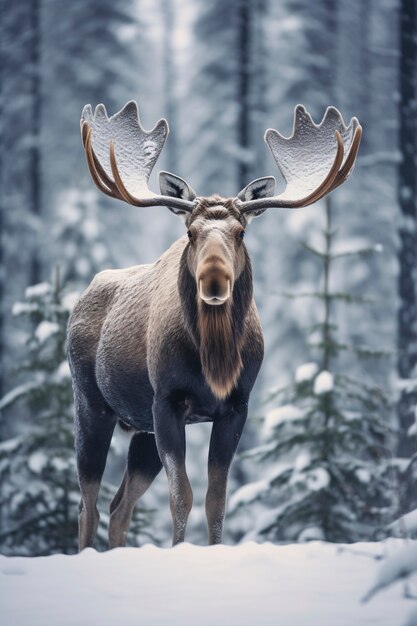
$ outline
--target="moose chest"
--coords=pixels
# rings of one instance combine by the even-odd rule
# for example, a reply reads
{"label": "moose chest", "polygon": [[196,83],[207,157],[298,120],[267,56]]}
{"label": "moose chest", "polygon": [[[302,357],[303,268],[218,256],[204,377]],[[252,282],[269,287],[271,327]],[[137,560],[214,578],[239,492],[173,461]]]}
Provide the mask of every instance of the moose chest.
{"label": "moose chest", "polygon": [[121,341],[118,351],[114,351],[114,337],[111,351],[103,340],[96,357],[96,380],[102,394],[114,412],[120,419],[139,431],[153,432],[153,400],[156,392],[165,396],[172,410],[172,417],[181,419],[187,424],[216,421],[227,417],[233,409],[234,404],[248,397],[262,361],[261,351],[258,346],[258,358],[254,358],[244,351],[245,366],[235,388],[227,398],[221,399],[215,396],[206,381],[198,349],[183,335],[177,333],[172,337],[166,336],[166,341],[151,346],[146,356],[145,345],[138,340],[135,351]]}

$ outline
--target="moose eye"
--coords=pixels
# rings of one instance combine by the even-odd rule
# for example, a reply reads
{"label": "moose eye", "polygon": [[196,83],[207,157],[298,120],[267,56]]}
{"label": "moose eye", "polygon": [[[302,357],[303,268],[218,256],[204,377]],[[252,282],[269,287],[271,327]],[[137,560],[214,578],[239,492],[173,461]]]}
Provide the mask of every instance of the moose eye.
{"label": "moose eye", "polygon": [[188,229],[187,234],[188,237],[191,241],[192,237],[192,232],[189,230]]}
{"label": "moose eye", "polygon": [[245,235],[245,231],[243,230],[241,231],[240,231],[239,235],[240,239],[243,239]]}

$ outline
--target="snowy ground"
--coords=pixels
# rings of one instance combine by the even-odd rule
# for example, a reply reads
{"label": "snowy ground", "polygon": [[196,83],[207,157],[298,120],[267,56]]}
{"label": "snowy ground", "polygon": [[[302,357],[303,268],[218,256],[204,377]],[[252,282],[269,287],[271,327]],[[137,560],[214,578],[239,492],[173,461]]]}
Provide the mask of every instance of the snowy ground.
{"label": "snowy ground", "polygon": [[[185,544],[172,549],[161,549],[148,545],[140,549],[128,548],[99,553],[89,549],[76,556],[58,555],[40,558],[0,557],[0,621],[5,626],[139,626],[360,626],[369,624],[380,626],[406,626],[417,602],[404,597],[404,583],[398,582],[377,594],[367,603],[361,603],[361,599],[373,586],[386,562],[371,557],[391,557],[405,548],[399,539],[384,543],[366,543],[344,546],[316,542],[300,545],[275,546],[268,544],[247,543],[236,546],[199,547]],[[416,588],[416,581],[411,579],[409,586]],[[412,551],[416,549],[416,542],[411,542]]]}

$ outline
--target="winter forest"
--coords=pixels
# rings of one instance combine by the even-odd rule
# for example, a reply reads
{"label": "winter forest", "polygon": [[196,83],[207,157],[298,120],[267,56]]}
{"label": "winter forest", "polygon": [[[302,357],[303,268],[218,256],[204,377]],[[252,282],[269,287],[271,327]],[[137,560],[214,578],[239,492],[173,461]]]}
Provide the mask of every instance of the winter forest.
{"label": "winter forest", "polygon": [[[75,301],[99,270],[153,262],[184,232],[184,224],[163,207],[136,208],[101,195],[90,178],[80,138],[79,121],[83,105],[103,103],[112,115],[131,99],[138,101],[143,125],[149,130],[162,116],[169,121],[170,134],[156,170],[165,169],[185,178],[199,195],[234,196],[256,177],[272,175],[284,186],[262,136],[267,127],[291,135],[294,107],[302,102],[318,124],[330,104],[340,109],[346,123],[356,115],[364,130],[355,170],[347,183],[319,203],[299,210],[271,209],[248,227],[246,242],[254,269],[255,296],[265,337],[265,359],[251,398],[249,418],[231,471],[225,541],[231,545],[247,540],[285,544],[314,540],[345,543],[417,536],[417,210],[416,206],[417,0],[228,0],[71,0],[1,0],[0,39],[1,53],[0,266],[0,552],[5,555],[36,556],[77,552],[78,487],[73,448],[73,399],[65,349],[66,324]],[[127,545],[169,545],[171,524],[165,475],[161,474],[135,510]],[[209,424],[197,424],[187,429],[187,466],[194,493],[194,503],[186,541],[207,544],[204,508]],[[99,505],[101,516],[97,549],[105,550],[109,503],[121,481],[130,435],[117,428],[112,444]],[[155,172],[150,187],[159,189]]]}

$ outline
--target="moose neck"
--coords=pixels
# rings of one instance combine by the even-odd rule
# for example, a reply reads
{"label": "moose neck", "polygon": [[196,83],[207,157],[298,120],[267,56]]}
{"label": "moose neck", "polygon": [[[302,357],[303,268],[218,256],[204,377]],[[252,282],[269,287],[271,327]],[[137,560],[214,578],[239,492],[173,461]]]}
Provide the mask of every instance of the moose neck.
{"label": "moose neck", "polygon": [[178,285],[186,329],[199,351],[203,373],[209,387],[217,398],[224,399],[229,395],[237,383],[242,367],[242,359],[241,352],[244,341],[245,320],[252,298],[253,290],[251,261],[245,249],[245,267],[235,283],[231,298],[221,306],[208,305],[198,297],[196,283],[188,268],[186,247],[181,258]]}

